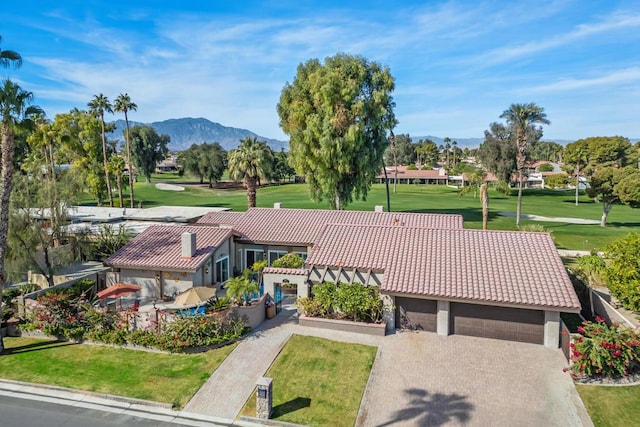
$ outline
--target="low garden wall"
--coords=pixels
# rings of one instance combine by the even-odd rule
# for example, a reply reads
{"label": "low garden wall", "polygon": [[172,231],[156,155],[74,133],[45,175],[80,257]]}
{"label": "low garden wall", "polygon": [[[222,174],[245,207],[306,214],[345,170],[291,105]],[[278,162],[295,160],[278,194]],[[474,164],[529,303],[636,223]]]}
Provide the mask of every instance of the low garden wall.
{"label": "low garden wall", "polygon": [[623,324],[633,330],[637,327],[631,320],[627,318],[612,306],[612,304],[606,300],[611,299],[611,296],[601,291],[593,290],[593,298],[594,312],[605,319],[610,324],[612,323]]}
{"label": "low garden wall", "polygon": [[304,326],[328,329],[333,330],[358,333],[379,336],[386,336],[386,323],[372,323],[358,322],[334,319],[330,319],[315,317],[310,317],[300,314],[298,318],[299,322],[299,325]]}
{"label": "low garden wall", "polygon": [[240,318],[247,318],[246,325],[252,329],[258,326],[265,320],[266,310],[265,306],[266,298],[266,293],[258,301],[252,302],[252,306],[237,306],[232,308],[235,314]]}

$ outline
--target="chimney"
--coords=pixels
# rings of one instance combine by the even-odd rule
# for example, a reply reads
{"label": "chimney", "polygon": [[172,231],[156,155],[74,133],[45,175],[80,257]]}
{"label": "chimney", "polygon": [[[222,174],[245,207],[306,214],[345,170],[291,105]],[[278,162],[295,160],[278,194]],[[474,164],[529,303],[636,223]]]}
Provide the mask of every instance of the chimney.
{"label": "chimney", "polygon": [[277,202],[275,203],[274,204],[274,209],[280,209],[282,208],[282,204],[281,202]]}
{"label": "chimney", "polygon": [[181,234],[182,250],[182,255],[181,253],[182,258],[191,258],[195,255],[196,249],[196,234],[191,232],[185,232]]}
{"label": "chimney", "polygon": [[382,205],[376,205],[374,211],[377,212],[384,212],[384,209]]}

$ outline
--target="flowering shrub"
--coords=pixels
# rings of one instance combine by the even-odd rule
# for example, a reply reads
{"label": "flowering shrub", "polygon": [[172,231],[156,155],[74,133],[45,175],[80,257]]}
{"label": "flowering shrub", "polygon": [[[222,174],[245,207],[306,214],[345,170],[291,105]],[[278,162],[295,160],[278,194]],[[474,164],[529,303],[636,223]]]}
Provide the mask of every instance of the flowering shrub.
{"label": "flowering shrub", "polygon": [[583,326],[578,327],[578,332],[583,335],[571,344],[571,358],[573,363],[570,368],[575,378],[599,376],[612,377],[626,376],[640,368],[640,338],[632,332],[616,325],[608,326],[603,318],[596,317],[596,322],[583,322]]}
{"label": "flowering shrub", "polygon": [[226,318],[222,319],[218,317],[212,316],[184,317],[167,325],[166,329],[161,334],[161,338],[158,347],[171,351],[178,351],[186,348],[216,345],[235,339],[241,336],[245,329],[245,321],[230,313]]}
{"label": "flowering shrub", "polygon": [[39,306],[35,308],[33,320],[24,329],[40,329],[44,334],[78,340],[85,339],[108,344],[120,345],[129,344],[156,348],[173,352],[192,347],[209,346],[223,343],[240,337],[245,331],[245,321],[231,314],[224,317],[218,315],[180,318],[160,330],[153,325],[150,330],[130,330],[130,322],[131,312],[107,313],[103,309],[94,307],[69,294],[61,293],[49,293],[39,299]]}
{"label": "flowering shrub", "polygon": [[48,293],[39,298],[39,305],[34,309],[33,316],[33,323],[36,329],[42,330],[43,333],[53,336],[61,336],[70,339],[82,339],[87,323],[82,314],[81,305],[78,299],[69,294],[61,293]]}

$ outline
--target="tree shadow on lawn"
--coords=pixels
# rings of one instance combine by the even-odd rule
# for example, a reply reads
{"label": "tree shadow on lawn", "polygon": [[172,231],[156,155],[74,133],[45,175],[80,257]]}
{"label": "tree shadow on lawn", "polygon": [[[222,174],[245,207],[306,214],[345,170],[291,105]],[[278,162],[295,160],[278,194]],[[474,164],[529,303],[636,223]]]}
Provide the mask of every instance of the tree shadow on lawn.
{"label": "tree shadow on lawn", "polygon": [[296,398],[287,402],[277,405],[273,407],[273,413],[272,417],[276,418],[289,413],[297,411],[297,410],[310,407],[311,402],[311,398],[301,397],[296,397]]}
{"label": "tree shadow on lawn", "polygon": [[464,424],[470,420],[471,416],[471,412],[474,408],[473,404],[467,401],[467,397],[456,394],[447,395],[440,393],[431,393],[422,389],[412,388],[404,391],[411,399],[408,405],[404,408],[399,410],[394,413],[391,420],[378,426],[380,427],[396,425],[398,423],[404,423],[410,420],[414,420],[413,424],[427,426],[440,426],[451,422],[455,419],[457,423]]}
{"label": "tree shadow on lawn", "polygon": [[70,345],[77,345],[73,342],[55,341],[45,341],[43,342],[37,342],[20,346],[14,347],[9,347],[5,348],[4,355],[19,354],[35,351],[45,350],[53,348],[69,346]]}

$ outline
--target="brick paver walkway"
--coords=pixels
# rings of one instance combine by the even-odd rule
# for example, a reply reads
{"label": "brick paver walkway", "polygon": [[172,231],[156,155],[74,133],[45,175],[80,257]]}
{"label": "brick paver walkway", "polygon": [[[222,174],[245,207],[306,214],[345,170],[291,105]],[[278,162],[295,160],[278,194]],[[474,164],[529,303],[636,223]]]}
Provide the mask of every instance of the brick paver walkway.
{"label": "brick paver walkway", "polygon": [[282,311],[273,319],[266,321],[249,336],[241,341],[234,351],[230,354],[201,388],[185,406],[184,411],[230,419],[235,419],[255,388],[256,381],[265,373],[292,333],[289,323],[296,320],[292,317],[295,312],[295,306],[284,306]]}

